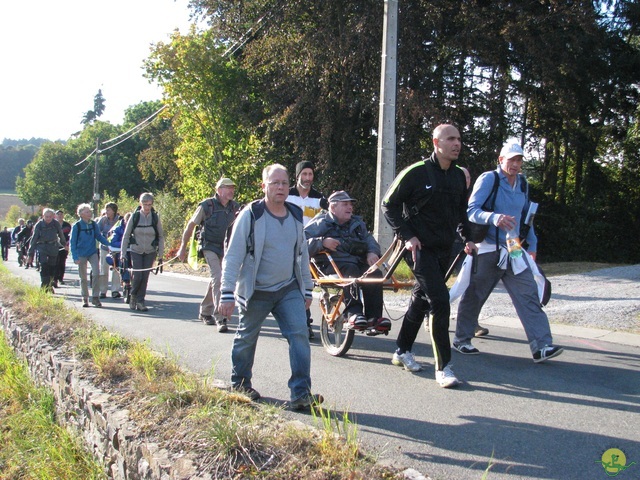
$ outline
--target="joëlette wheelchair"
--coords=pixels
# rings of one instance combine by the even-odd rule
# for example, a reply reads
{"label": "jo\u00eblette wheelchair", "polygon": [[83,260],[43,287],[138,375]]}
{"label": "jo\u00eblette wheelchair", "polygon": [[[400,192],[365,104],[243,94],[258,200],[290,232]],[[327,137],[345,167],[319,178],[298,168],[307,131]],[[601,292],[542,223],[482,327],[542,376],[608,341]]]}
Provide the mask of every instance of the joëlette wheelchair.
{"label": "jo\u00eblette wheelchair", "polygon": [[[395,237],[391,245],[378,261],[373,265],[359,278],[344,278],[329,251],[324,251],[320,253],[326,256],[328,261],[336,273],[329,275],[324,273],[312,257],[310,264],[311,273],[315,286],[321,289],[320,307],[322,314],[320,330],[323,346],[330,355],[337,356],[344,356],[352,345],[356,331],[371,336],[382,334],[388,335],[388,330],[381,332],[372,325],[365,328],[355,329],[350,326],[344,312],[345,302],[344,287],[355,286],[371,283],[382,283],[383,289],[396,291],[400,289],[413,287],[414,281],[399,281],[393,274],[397,267],[403,259],[405,250],[404,242]],[[371,277],[370,274],[378,270],[382,271],[382,277]]]}

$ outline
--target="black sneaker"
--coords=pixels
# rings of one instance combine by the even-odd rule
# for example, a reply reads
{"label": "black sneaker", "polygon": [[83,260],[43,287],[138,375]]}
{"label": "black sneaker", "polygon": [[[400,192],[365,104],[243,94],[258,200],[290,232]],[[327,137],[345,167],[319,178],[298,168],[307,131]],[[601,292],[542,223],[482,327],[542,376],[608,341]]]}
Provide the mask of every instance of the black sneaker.
{"label": "black sneaker", "polygon": [[476,337],[480,337],[485,336],[489,334],[489,330],[486,328],[479,325],[475,328],[474,336]]}
{"label": "black sneaker", "polygon": [[352,328],[359,329],[363,329],[367,328],[368,324],[368,322],[365,316],[361,314],[351,314],[353,315],[349,316],[348,322],[350,327]]}
{"label": "black sneaker", "polygon": [[540,363],[555,357],[563,353],[564,349],[562,347],[551,345],[547,345],[533,354],[533,359],[535,363]]}
{"label": "black sneaker", "polygon": [[204,324],[208,325],[212,325],[216,324],[216,323],[212,315],[205,315],[201,314],[200,313],[199,318]]}
{"label": "black sneaker", "polygon": [[480,353],[478,349],[473,346],[470,342],[465,342],[467,343],[453,343],[453,348],[457,351],[462,354],[478,354]]}
{"label": "black sneaker", "polygon": [[233,387],[232,386],[231,391],[242,394],[248,397],[253,401],[258,401],[261,397],[260,393],[256,390],[251,387],[247,387],[239,386],[237,387]]}
{"label": "black sneaker", "polygon": [[292,410],[299,410],[311,407],[315,407],[323,403],[324,399],[322,395],[309,393],[297,399],[290,402],[290,406]]}
{"label": "black sneaker", "polygon": [[106,299],[107,297],[106,293],[100,293],[99,296],[100,299]]}
{"label": "black sneaker", "polygon": [[116,291],[115,291],[113,292],[112,293],[112,298],[117,299],[117,298],[121,298],[122,296],[120,292]]}

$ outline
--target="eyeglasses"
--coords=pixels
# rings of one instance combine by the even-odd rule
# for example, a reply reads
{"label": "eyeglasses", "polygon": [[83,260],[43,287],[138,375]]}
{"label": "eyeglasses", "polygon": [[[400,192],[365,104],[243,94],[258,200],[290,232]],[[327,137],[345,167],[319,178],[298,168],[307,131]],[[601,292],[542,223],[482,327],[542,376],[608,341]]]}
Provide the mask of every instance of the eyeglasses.
{"label": "eyeglasses", "polygon": [[271,181],[273,182],[268,182],[267,185],[271,186],[275,186],[276,188],[283,187],[285,188],[289,186],[291,184],[287,181]]}

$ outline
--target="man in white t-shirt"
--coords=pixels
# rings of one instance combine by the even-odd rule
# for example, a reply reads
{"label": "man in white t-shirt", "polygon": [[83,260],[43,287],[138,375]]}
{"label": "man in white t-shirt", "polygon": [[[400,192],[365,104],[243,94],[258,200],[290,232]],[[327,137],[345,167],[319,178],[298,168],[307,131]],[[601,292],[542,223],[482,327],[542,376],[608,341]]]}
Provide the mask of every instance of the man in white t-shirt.
{"label": "man in white t-shirt", "polygon": [[[328,209],[328,202],[324,195],[313,188],[314,174],[315,168],[313,163],[309,161],[301,161],[296,166],[296,178],[295,185],[290,188],[286,201],[294,204],[300,207],[303,211],[303,223],[305,227],[312,218],[323,210]],[[309,338],[313,339],[315,336],[311,326],[312,320],[309,309],[307,311],[307,319]]]}

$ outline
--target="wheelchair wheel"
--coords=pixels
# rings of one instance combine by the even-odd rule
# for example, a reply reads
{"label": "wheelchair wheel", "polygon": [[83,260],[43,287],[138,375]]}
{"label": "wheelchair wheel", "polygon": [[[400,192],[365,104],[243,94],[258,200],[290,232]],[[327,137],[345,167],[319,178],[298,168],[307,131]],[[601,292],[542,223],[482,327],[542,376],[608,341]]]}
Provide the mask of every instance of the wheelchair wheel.
{"label": "wheelchair wheel", "polygon": [[337,297],[330,298],[326,302],[327,294],[325,298],[321,300],[324,304],[326,313],[323,315],[320,328],[321,340],[325,349],[330,355],[339,357],[343,356],[347,353],[353,342],[355,334],[354,330],[350,329],[343,314],[339,315],[332,327],[328,322],[337,303]]}

